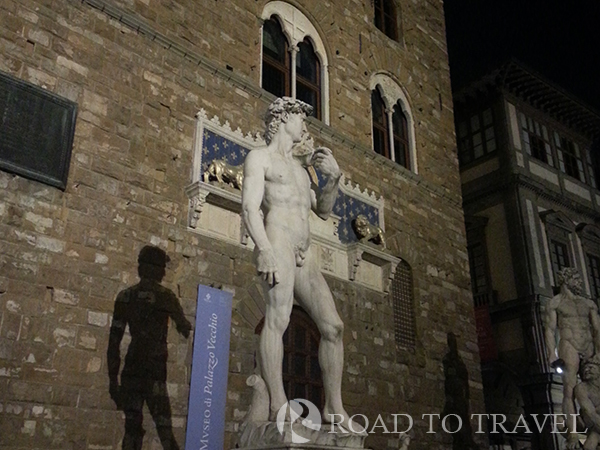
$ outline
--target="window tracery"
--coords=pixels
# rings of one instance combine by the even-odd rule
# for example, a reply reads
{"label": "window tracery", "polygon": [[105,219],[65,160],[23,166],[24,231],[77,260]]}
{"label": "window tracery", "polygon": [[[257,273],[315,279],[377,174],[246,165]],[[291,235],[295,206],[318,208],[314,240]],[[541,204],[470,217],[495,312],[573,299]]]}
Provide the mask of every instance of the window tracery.
{"label": "window tracery", "polygon": [[407,96],[402,89],[390,76],[383,74],[376,74],[371,80],[372,129],[373,137],[373,150],[383,156],[416,173],[417,167],[414,127],[414,123]]}
{"label": "window tracery", "polygon": [[263,88],[277,96],[288,96],[302,100],[314,107],[313,115],[327,124],[329,123],[328,82],[328,60],[324,44],[312,22],[299,10],[292,5],[281,1],[274,1],[267,4],[264,9],[262,15],[264,22],[262,33],[262,61],[261,84]]}

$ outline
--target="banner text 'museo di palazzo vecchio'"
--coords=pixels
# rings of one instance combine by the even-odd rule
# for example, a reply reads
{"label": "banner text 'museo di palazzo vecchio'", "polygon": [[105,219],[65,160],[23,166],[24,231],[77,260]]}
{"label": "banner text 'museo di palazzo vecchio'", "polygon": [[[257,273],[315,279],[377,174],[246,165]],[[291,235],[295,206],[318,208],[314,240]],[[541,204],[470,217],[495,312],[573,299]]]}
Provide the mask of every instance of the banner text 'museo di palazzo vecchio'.
{"label": "banner text 'museo di palazzo vecchio'", "polygon": [[186,439],[185,450],[219,450],[223,449],[225,418],[225,411],[229,354],[232,301],[232,294],[228,292],[206,286],[199,285],[193,355]]}

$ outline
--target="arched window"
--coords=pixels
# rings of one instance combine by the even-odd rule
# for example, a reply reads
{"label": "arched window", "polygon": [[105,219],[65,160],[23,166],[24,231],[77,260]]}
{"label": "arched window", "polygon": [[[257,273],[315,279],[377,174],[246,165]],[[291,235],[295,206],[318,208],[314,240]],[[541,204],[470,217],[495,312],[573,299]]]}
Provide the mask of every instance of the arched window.
{"label": "arched window", "polygon": [[314,110],[313,114],[320,119],[321,103],[320,72],[320,65],[316,54],[310,41],[307,39],[298,44],[298,53],[296,57],[296,98],[297,98],[313,106]]}
{"label": "arched window", "polygon": [[413,121],[407,98],[400,86],[389,76],[382,74],[377,74],[371,78],[371,90],[373,146],[375,152],[392,160],[413,172],[417,172],[417,164],[415,150]]}
{"label": "arched window", "polygon": [[416,340],[416,330],[413,287],[412,270],[409,264],[402,260],[398,265],[391,285],[390,294],[393,303],[394,321],[395,340],[397,345],[406,348],[414,348]]}
{"label": "arched window", "polygon": [[328,68],[325,48],[314,26],[303,13],[290,4],[280,1],[273,1],[266,5],[262,15],[264,22],[262,34],[263,44],[261,83],[263,88],[277,96],[288,96],[302,100],[313,106],[313,116],[329,124],[328,86],[327,72]]}
{"label": "arched window", "polygon": [[290,88],[290,61],[287,40],[277,19],[271,19],[264,22],[263,33],[263,55],[262,84],[263,88],[268,91],[279,97],[286,95]]}
{"label": "arched window", "polygon": [[373,144],[375,152],[391,159],[391,155],[389,149],[389,133],[388,118],[385,109],[385,105],[379,90],[377,88],[372,91],[372,112]]}
{"label": "arched window", "polygon": [[408,142],[407,121],[399,103],[394,106],[392,115],[393,131],[394,159],[397,163],[405,167],[410,168],[409,163],[410,159],[408,151]]}
{"label": "arched window", "polygon": [[374,0],[374,20],[376,27],[393,40],[398,40],[397,14],[394,0]]}
{"label": "arched window", "polygon": [[[283,337],[284,355],[282,375],[285,391],[288,399],[302,398],[310,401],[322,410],[324,406],[324,392],[321,371],[318,359],[318,350],[320,339],[320,333],[312,320],[302,308],[294,305],[288,327]],[[256,328],[256,333],[260,334],[264,325],[264,317]]]}

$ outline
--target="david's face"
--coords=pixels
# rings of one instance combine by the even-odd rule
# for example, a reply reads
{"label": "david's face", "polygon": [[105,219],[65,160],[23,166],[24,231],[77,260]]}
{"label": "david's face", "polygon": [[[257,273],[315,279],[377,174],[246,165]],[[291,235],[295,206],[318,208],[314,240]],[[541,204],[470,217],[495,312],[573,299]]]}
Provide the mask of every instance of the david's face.
{"label": "david's face", "polygon": [[307,132],[305,123],[304,122],[305,114],[291,113],[288,115],[288,119],[285,123],[285,129],[290,136],[294,142],[301,142],[303,135]]}

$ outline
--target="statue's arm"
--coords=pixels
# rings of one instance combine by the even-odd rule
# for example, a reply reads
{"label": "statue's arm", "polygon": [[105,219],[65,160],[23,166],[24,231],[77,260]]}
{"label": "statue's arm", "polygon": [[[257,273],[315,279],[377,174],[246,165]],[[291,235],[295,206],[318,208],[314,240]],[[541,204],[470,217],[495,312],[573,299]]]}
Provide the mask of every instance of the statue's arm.
{"label": "statue's arm", "polygon": [[248,232],[259,250],[271,248],[271,245],[266,234],[260,210],[264,194],[265,184],[265,169],[262,156],[256,151],[251,151],[246,158],[244,166],[244,183],[242,193],[242,215]]}
{"label": "statue's arm", "polygon": [[338,165],[334,158],[330,148],[321,147],[316,150],[312,160],[313,166],[322,173],[326,180],[326,184],[321,188],[313,185],[312,190],[314,194],[312,198],[312,209],[322,220],[327,220],[334,207],[338,192],[339,181],[341,177],[341,173]]}
{"label": "statue's arm", "polygon": [[244,180],[242,194],[242,216],[247,230],[254,242],[258,250],[257,265],[257,271],[270,286],[279,283],[279,276],[275,258],[272,247],[267,235],[261,213],[261,207],[265,190],[265,175],[268,162],[265,155],[261,151],[254,150],[247,155],[244,165]]}
{"label": "statue's arm", "polygon": [[557,359],[556,352],[556,339],[557,317],[557,302],[555,296],[548,304],[544,319],[544,328],[545,338],[547,349],[548,362],[551,364],[553,362]]}

